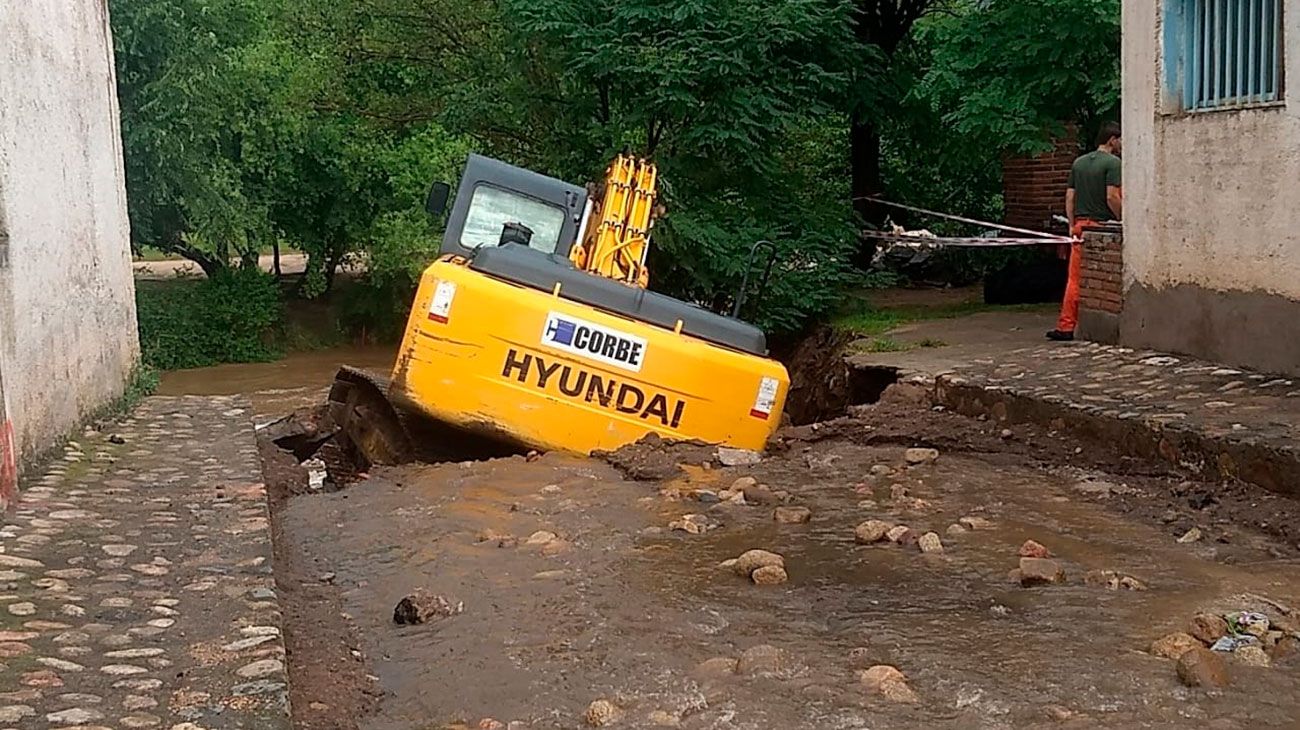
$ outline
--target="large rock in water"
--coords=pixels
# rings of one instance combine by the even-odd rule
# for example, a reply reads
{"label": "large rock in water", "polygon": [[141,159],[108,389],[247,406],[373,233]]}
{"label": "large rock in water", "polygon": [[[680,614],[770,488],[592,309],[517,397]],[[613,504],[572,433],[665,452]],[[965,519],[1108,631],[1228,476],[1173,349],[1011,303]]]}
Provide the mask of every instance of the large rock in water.
{"label": "large rock in water", "polygon": [[757,569],[769,566],[785,567],[783,556],[769,551],[758,549],[754,549],[745,552],[735,560],[734,570],[743,577],[750,577]]}
{"label": "large rock in water", "polygon": [[1177,660],[1177,674],[1181,682],[1189,687],[1222,688],[1228,686],[1230,679],[1226,665],[1216,653],[1199,645],[1195,648],[1184,652]]}
{"label": "large rock in water", "polygon": [[400,600],[394,609],[393,616],[394,622],[400,625],[409,624],[423,624],[435,619],[449,617],[463,612],[464,606],[463,602],[458,602],[454,605],[444,597],[440,595],[431,595],[423,589],[419,589]]}
{"label": "large rock in water", "polygon": [[1019,565],[1019,579],[1022,586],[1029,586],[1062,583],[1065,579],[1065,573],[1058,563],[1050,559],[1034,558],[1021,558]]}
{"label": "large rock in water", "polygon": [[806,507],[794,506],[779,506],[774,511],[773,518],[777,523],[786,524],[803,524],[807,523],[811,520],[812,514],[811,510]]}
{"label": "large rock in water", "polygon": [[905,451],[904,457],[906,462],[911,465],[917,465],[936,461],[940,455],[938,449],[926,448],[910,448]]}
{"label": "large rock in water", "polygon": [[855,541],[860,544],[871,544],[885,540],[887,533],[894,527],[888,523],[878,520],[869,520],[859,524],[855,530]]}
{"label": "large rock in water", "polygon": [[860,673],[860,680],[864,687],[873,693],[878,694],[893,702],[908,703],[917,703],[919,699],[914,691],[907,685],[905,675],[895,667],[887,665],[876,665]]}
{"label": "large rock in water", "polygon": [[784,568],[776,565],[770,565],[756,569],[751,575],[751,580],[757,585],[778,585],[787,582],[788,576]]}

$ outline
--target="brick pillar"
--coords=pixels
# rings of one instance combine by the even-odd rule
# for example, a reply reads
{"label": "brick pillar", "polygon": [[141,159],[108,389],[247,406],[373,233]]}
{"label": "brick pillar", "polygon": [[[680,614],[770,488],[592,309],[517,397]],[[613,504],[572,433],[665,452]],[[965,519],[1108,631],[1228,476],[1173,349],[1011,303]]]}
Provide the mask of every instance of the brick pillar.
{"label": "brick pillar", "polygon": [[1084,235],[1082,265],[1082,275],[1080,285],[1080,313],[1076,336],[1083,339],[1110,344],[1118,343],[1119,319],[1123,306],[1123,231],[1119,225],[1086,231]]}
{"label": "brick pillar", "polygon": [[1055,227],[1051,220],[1054,214],[1064,215],[1064,196],[1070,168],[1080,151],[1075,130],[1070,129],[1066,136],[1056,142],[1053,150],[1036,156],[1009,156],[1003,160],[1004,224],[1037,230],[1047,230]]}

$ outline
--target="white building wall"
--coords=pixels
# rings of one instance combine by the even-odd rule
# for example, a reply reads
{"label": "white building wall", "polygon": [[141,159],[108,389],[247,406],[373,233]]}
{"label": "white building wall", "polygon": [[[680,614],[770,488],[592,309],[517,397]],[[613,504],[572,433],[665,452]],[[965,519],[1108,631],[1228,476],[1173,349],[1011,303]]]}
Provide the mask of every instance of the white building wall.
{"label": "white building wall", "polygon": [[1296,372],[1300,367],[1300,302],[1300,1],[1283,0],[1284,102],[1268,108],[1184,113],[1176,97],[1165,92],[1165,0],[1123,2],[1123,93],[1125,224],[1124,258],[1125,308],[1121,321],[1121,339],[1130,344],[1156,347],[1269,370]]}
{"label": "white building wall", "polygon": [[29,455],[50,445],[89,412],[120,396],[139,355],[115,77],[106,0],[13,0],[0,3],[0,248],[8,249],[0,259],[0,364],[5,410],[14,427],[19,454]]}

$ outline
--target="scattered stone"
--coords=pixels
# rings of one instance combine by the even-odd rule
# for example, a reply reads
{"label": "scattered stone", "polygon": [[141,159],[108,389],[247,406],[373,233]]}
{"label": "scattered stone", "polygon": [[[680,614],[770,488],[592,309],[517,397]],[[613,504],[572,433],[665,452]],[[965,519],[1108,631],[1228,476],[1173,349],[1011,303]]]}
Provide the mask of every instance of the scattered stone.
{"label": "scattered stone", "polygon": [[1201,613],[1194,616],[1189,623],[1187,633],[1204,644],[1209,645],[1214,643],[1220,638],[1230,633],[1227,621],[1220,616],[1208,613]]}
{"label": "scattered stone", "polygon": [[[478,730],[506,730],[507,725],[493,718],[482,718],[477,725]],[[536,452],[530,452],[531,454]]]}
{"label": "scattered stone", "polygon": [[762,505],[770,505],[777,504],[780,500],[772,490],[765,485],[759,484],[744,487],[742,491],[744,501],[749,504]]}
{"label": "scattered stone", "polygon": [[1176,540],[1177,543],[1182,544],[1187,544],[1199,541],[1202,537],[1202,532],[1198,527],[1193,527]]}
{"label": "scattered stone", "polygon": [[699,514],[687,514],[676,520],[669,523],[669,529],[673,531],[679,531],[694,535],[702,534],[719,526],[718,524],[709,520],[705,515]]}
{"label": "scattered stone", "polygon": [[1177,659],[1176,671],[1181,682],[1189,687],[1222,688],[1227,686],[1230,680],[1227,668],[1221,658],[1216,653],[1199,645],[1182,653]]}
{"label": "scattered stone", "polygon": [[325,584],[333,584],[337,578],[336,573],[332,572],[326,572],[317,577],[319,582]]}
{"label": "scattered stone", "polygon": [[957,524],[969,530],[983,530],[994,528],[994,523],[985,518],[976,516],[967,516],[959,519]]}
{"label": "scattered stone", "polygon": [[449,617],[462,613],[464,609],[463,601],[452,604],[442,595],[431,595],[421,588],[400,600],[395,607],[393,613],[393,621],[400,625],[407,625],[422,624],[435,619]]}
{"label": "scattered stone", "polygon": [[1029,586],[1060,583],[1065,580],[1065,573],[1059,564],[1053,560],[1041,558],[1021,558],[1019,565],[1019,580],[1022,586]]}
{"label": "scattered stone", "polygon": [[62,687],[64,683],[60,677],[54,672],[50,670],[39,670],[25,673],[20,678],[20,683],[29,687],[52,688]]}
{"label": "scattered stone", "polygon": [[1022,557],[1035,558],[1050,558],[1054,556],[1049,549],[1034,540],[1029,539],[1019,548],[1018,555]]}
{"label": "scattered stone", "polygon": [[110,544],[101,546],[101,550],[111,556],[118,557],[125,557],[136,551],[138,546],[126,544]]}
{"label": "scattered stone", "polygon": [[955,523],[950,525],[946,528],[946,534],[950,537],[956,537],[965,534],[968,530],[960,524]]}
{"label": "scattered stone", "polygon": [[771,566],[785,567],[783,556],[776,553],[759,549],[754,549],[745,552],[736,559],[734,570],[743,577],[749,577],[760,568]]}
{"label": "scattered stone", "polygon": [[878,520],[869,520],[859,524],[855,530],[855,539],[858,544],[870,544],[882,541],[893,528],[893,526],[885,522]]}
{"label": "scattered stone", "polygon": [[725,657],[716,657],[704,661],[693,670],[692,674],[698,678],[707,678],[734,675],[737,671],[737,667],[738,663],[736,659]]}
{"label": "scattered stone", "polygon": [[878,477],[885,477],[894,473],[893,467],[883,464],[877,464],[872,466],[869,472],[871,476]]}
{"label": "scattered stone", "polygon": [[776,585],[785,583],[788,579],[788,575],[783,567],[775,565],[769,565],[756,569],[751,575],[752,581],[757,585]]}
{"label": "scattered stone", "polygon": [[811,520],[812,514],[811,510],[805,507],[794,507],[780,506],[775,509],[773,515],[774,520],[778,523],[785,524],[803,524],[807,523]]}
{"label": "scattered stone", "polygon": [[1066,722],[1072,719],[1076,716],[1075,712],[1069,709],[1059,705],[1049,705],[1044,708],[1044,713],[1047,718],[1059,722]]}
{"label": "scattered stone", "polygon": [[898,525],[888,529],[885,535],[890,542],[898,543],[902,541],[907,534],[911,532],[907,526],[903,525]]}
{"label": "scattered stone", "polygon": [[1268,650],[1270,660],[1275,663],[1294,656],[1300,652],[1300,639],[1293,635],[1283,635],[1275,645]]}
{"label": "scattered stone", "polygon": [[1143,591],[1147,590],[1147,585],[1142,581],[1132,576],[1127,576],[1127,575],[1120,578],[1120,587],[1127,590],[1136,591]]}
{"label": "scattered stone", "polygon": [[559,538],[555,533],[548,531],[536,531],[529,536],[525,542],[526,545],[543,545]]}
{"label": "scattered stone", "polygon": [[728,491],[737,492],[743,492],[743,490],[749,487],[757,486],[758,482],[757,479],[751,476],[738,477],[733,481]]}
{"label": "scattered stone", "polygon": [[762,644],[750,648],[741,654],[736,666],[737,673],[748,676],[770,676],[780,671],[784,664],[784,652],[771,645]]}
{"label": "scattered stone", "polygon": [[890,486],[890,501],[898,501],[904,498],[909,494],[906,486],[902,484],[894,484]]}
{"label": "scattered stone", "polygon": [[10,614],[17,616],[30,616],[36,614],[36,606],[30,602],[21,602],[8,605],[7,609]]}
{"label": "scattered stone", "polygon": [[938,459],[940,455],[938,450],[931,448],[908,448],[904,454],[904,460],[910,465],[917,465],[934,462]]}
{"label": "scattered stone", "polygon": [[593,727],[603,727],[614,723],[618,718],[619,710],[613,703],[607,700],[602,699],[591,702],[583,718],[587,725]]}
{"label": "scattered stone", "polygon": [[1269,667],[1271,663],[1270,658],[1268,654],[1263,647],[1256,645],[1246,645],[1238,648],[1232,653],[1232,657],[1244,665],[1255,667]]}
{"label": "scattered stone", "polygon": [[918,546],[921,552],[931,554],[942,553],[944,550],[940,537],[934,532],[927,532],[920,537],[918,541]]}
{"label": "scattered stone", "polygon": [[[240,639],[222,646],[223,651],[236,652],[241,651],[258,646],[269,641],[273,641],[276,637],[268,636],[254,636]],[[163,650],[145,649],[129,650],[125,652],[111,652],[105,656],[113,657],[116,655],[131,652],[156,651],[161,654]]]}
{"label": "scattered stone", "polygon": [[1204,648],[1198,640],[1189,634],[1181,632],[1174,632],[1154,641],[1150,648],[1150,653],[1159,657],[1171,659],[1177,659],[1185,653],[1193,649]]}
{"label": "scattered stone", "polygon": [[860,673],[860,681],[870,692],[880,695],[893,702],[906,703],[915,703],[920,700],[915,693],[907,684],[905,675],[895,667],[887,665],[876,665]]}
{"label": "scattered stone", "polygon": [[761,455],[757,452],[744,449],[740,449],[727,447],[718,447],[716,454],[718,462],[727,467],[750,466],[758,464],[761,460]]}
{"label": "scattered stone", "polygon": [[21,656],[32,653],[33,649],[30,645],[19,642],[0,642],[0,659],[11,658]]}

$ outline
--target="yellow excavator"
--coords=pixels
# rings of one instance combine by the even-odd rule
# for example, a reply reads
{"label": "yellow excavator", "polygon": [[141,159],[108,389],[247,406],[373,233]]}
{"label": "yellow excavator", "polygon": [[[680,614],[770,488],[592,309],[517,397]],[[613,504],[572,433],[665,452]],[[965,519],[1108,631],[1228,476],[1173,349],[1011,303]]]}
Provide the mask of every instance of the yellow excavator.
{"label": "yellow excavator", "polygon": [[[763,331],[736,318],[748,286],[748,273],[730,317],[648,290],[649,235],[658,206],[656,165],[622,154],[610,165],[603,185],[590,190],[479,155],[470,155],[449,214],[439,257],[422,275],[391,378],[385,381],[346,366],[339,373],[329,395],[329,412],[345,438],[369,463],[398,464],[414,458],[463,458],[528,449],[583,454],[620,447],[653,433],[670,440],[694,440],[760,451],[780,422],[790,381],[784,366],[769,357]],[[433,216],[446,213],[451,186],[436,182],[425,205]],[[751,253],[750,268],[762,246],[757,243]],[[769,255],[760,291],[773,263]]]}

